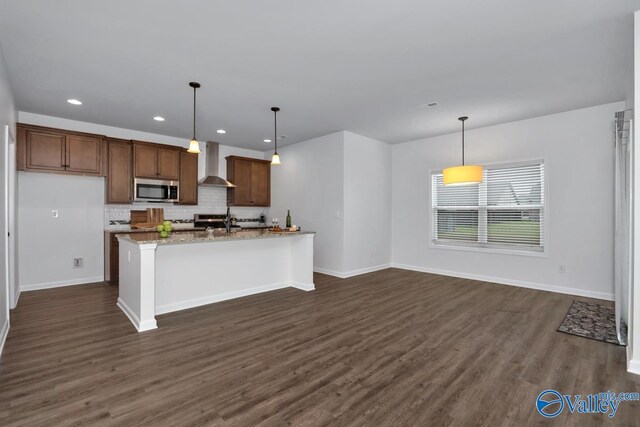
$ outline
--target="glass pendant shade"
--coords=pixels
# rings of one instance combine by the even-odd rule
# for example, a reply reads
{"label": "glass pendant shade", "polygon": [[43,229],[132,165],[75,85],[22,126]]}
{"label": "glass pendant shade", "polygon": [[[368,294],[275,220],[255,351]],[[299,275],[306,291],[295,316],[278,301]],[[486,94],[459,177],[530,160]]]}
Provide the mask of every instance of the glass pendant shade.
{"label": "glass pendant shade", "polygon": [[449,186],[457,186],[475,184],[481,183],[483,178],[483,167],[476,165],[466,165],[462,166],[450,167],[443,170],[443,184]]}
{"label": "glass pendant shade", "polygon": [[271,165],[281,165],[280,158],[280,156],[276,153],[274,153],[272,157]]}
{"label": "glass pendant shade", "polygon": [[201,152],[199,145],[199,143],[196,139],[192,139],[190,142],[187,152],[196,154],[200,154]]}

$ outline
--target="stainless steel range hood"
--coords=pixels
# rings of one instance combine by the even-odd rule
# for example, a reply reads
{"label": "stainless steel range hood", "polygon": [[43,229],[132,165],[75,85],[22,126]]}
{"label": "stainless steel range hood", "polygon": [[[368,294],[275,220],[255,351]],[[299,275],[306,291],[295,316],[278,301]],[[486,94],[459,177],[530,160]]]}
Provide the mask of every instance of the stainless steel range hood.
{"label": "stainless steel range hood", "polygon": [[200,186],[221,187],[232,188],[236,186],[230,182],[218,176],[219,172],[219,143],[209,141],[206,143],[205,154],[205,171],[204,178],[198,182]]}

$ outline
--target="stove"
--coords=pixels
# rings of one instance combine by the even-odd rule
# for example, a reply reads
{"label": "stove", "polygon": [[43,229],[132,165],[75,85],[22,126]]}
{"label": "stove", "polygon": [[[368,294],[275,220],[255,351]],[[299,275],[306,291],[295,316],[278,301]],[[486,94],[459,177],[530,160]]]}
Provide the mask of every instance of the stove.
{"label": "stove", "polygon": [[[226,229],[225,224],[226,214],[194,214],[194,227],[199,228],[199,227],[219,229]],[[231,228],[242,228],[236,225],[232,225]]]}

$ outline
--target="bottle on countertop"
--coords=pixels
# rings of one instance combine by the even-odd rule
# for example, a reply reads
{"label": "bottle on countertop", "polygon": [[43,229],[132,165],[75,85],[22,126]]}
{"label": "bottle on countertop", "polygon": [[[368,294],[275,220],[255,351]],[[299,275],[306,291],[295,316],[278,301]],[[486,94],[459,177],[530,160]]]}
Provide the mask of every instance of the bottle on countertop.
{"label": "bottle on countertop", "polygon": [[286,226],[287,228],[291,228],[292,222],[290,212],[290,210],[289,209],[287,214],[286,221]]}

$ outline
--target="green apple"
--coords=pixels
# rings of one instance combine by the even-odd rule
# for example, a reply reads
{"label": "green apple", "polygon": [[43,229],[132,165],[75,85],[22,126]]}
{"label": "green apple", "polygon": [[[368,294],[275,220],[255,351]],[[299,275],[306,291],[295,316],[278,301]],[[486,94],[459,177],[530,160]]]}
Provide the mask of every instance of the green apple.
{"label": "green apple", "polygon": [[167,224],[163,225],[163,230],[167,232],[171,232],[172,230],[172,226],[170,225],[165,225]]}
{"label": "green apple", "polygon": [[161,230],[160,235],[162,238],[167,238],[169,234],[167,231],[162,231]]}
{"label": "green apple", "polygon": [[159,226],[158,224],[156,228],[158,232],[160,232],[164,231],[164,227],[161,223]]}
{"label": "green apple", "polygon": [[163,224],[165,227],[173,225],[172,224],[172,222],[168,220],[164,220],[166,221],[163,221]]}

